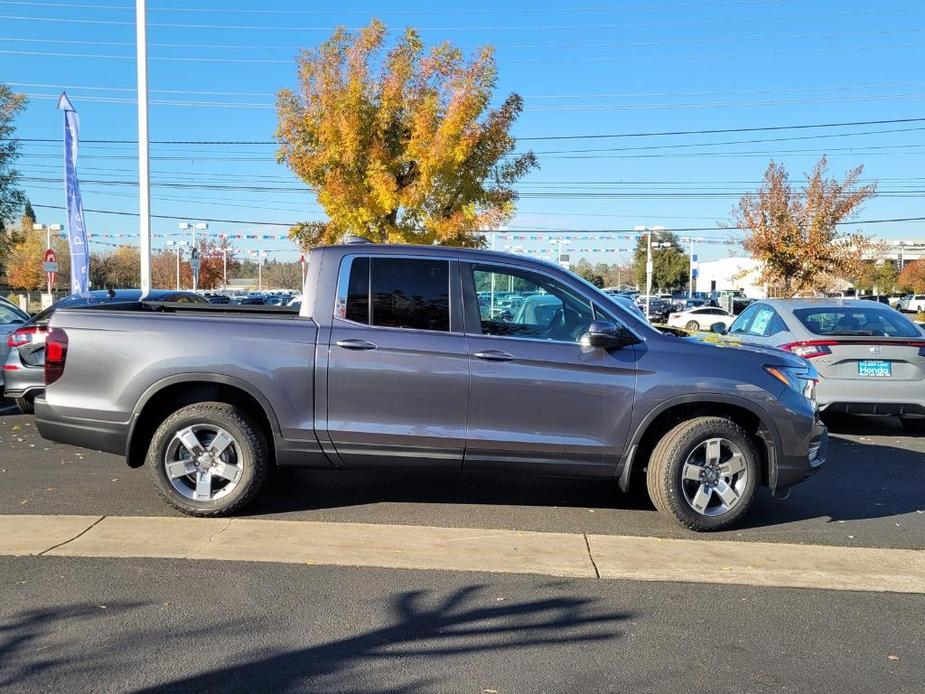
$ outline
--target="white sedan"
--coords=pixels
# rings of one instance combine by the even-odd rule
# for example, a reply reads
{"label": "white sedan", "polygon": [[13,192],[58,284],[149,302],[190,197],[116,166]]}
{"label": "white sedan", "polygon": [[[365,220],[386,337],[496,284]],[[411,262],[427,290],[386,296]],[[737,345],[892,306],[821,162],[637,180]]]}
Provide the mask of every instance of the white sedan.
{"label": "white sedan", "polygon": [[722,309],[714,307],[696,307],[680,312],[674,312],[670,313],[667,321],[669,326],[693,330],[704,330],[709,331],[712,325],[716,323],[722,323],[728,329],[736,317]]}

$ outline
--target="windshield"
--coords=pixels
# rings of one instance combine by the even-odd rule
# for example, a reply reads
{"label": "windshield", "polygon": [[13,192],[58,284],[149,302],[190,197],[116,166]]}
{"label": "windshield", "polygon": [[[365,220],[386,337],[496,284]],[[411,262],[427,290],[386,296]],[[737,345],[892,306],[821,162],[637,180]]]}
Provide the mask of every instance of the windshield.
{"label": "windshield", "polygon": [[844,306],[846,307],[831,307],[796,309],[793,312],[802,325],[815,335],[848,336],[854,335],[863,336],[920,337],[921,333],[915,325],[901,314],[893,310],[874,306],[868,307]]}

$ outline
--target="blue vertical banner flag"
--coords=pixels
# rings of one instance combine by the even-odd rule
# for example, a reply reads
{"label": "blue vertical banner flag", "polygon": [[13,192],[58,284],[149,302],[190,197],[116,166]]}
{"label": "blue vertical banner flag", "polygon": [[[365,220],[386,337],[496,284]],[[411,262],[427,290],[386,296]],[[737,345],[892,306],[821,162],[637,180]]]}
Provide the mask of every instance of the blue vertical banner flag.
{"label": "blue vertical banner flag", "polygon": [[65,92],[61,94],[58,104],[58,109],[64,111],[64,127],[65,181],[67,216],[67,232],[70,250],[71,266],[71,292],[75,294],[85,294],[89,287],[89,256],[87,244],[87,235],[77,172],[77,164],[79,145],[79,116]]}

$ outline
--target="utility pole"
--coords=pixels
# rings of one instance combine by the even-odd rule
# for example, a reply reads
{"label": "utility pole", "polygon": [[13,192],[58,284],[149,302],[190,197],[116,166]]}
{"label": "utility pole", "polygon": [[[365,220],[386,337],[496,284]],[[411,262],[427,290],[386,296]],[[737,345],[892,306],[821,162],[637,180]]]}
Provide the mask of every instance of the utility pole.
{"label": "utility pole", "polygon": [[148,105],[146,19],[146,0],[136,0],[136,57],[137,79],[138,154],[139,162],[139,236],[140,258],[140,284],[143,297],[151,290],[151,228],[150,207]]}
{"label": "utility pole", "polygon": [[262,266],[263,258],[267,256],[267,252],[263,250],[257,251],[258,269],[258,291],[262,291]]}
{"label": "utility pole", "polygon": [[683,240],[689,243],[689,288],[688,295],[689,299],[693,299],[695,266],[697,263],[697,258],[694,252],[694,241],[703,241],[702,238],[685,237]]}
{"label": "utility pole", "polygon": [[[651,227],[643,226],[637,226],[633,229],[639,233],[645,233],[647,241],[646,272],[646,293],[645,308],[646,318],[648,319],[649,314],[653,277],[652,236],[653,233],[661,233],[665,231],[664,226],[655,226]],[[659,247],[663,244],[657,242],[655,247]],[[667,243],[663,245],[671,245]]]}
{"label": "utility pole", "polygon": [[183,250],[189,243],[185,241],[168,241],[167,244],[175,247],[176,255],[176,290],[180,290],[181,286],[180,279],[180,271],[181,255]]}
{"label": "utility pole", "polygon": [[[190,261],[194,263],[198,262],[199,248],[197,241],[197,230],[205,231],[209,228],[208,224],[203,222],[194,223],[186,221],[178,223],[178,229],[192,232],[192,237],[193,259]],[[193,278],[193,291],[197,291],[198,287],[198,266],[193,268],[192,276]]]}

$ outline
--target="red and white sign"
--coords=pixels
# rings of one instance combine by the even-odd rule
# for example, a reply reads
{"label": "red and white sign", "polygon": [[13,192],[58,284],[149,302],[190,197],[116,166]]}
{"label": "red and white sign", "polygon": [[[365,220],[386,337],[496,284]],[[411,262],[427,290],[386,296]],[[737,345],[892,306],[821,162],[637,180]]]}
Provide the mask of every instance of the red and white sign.
{"label": "red and white sign", "polygon": [[53,249],[50,248],[45,251],[43,267],[46,274],[49,287],[53,288],[56,281],[58,266],[55,253]]}

